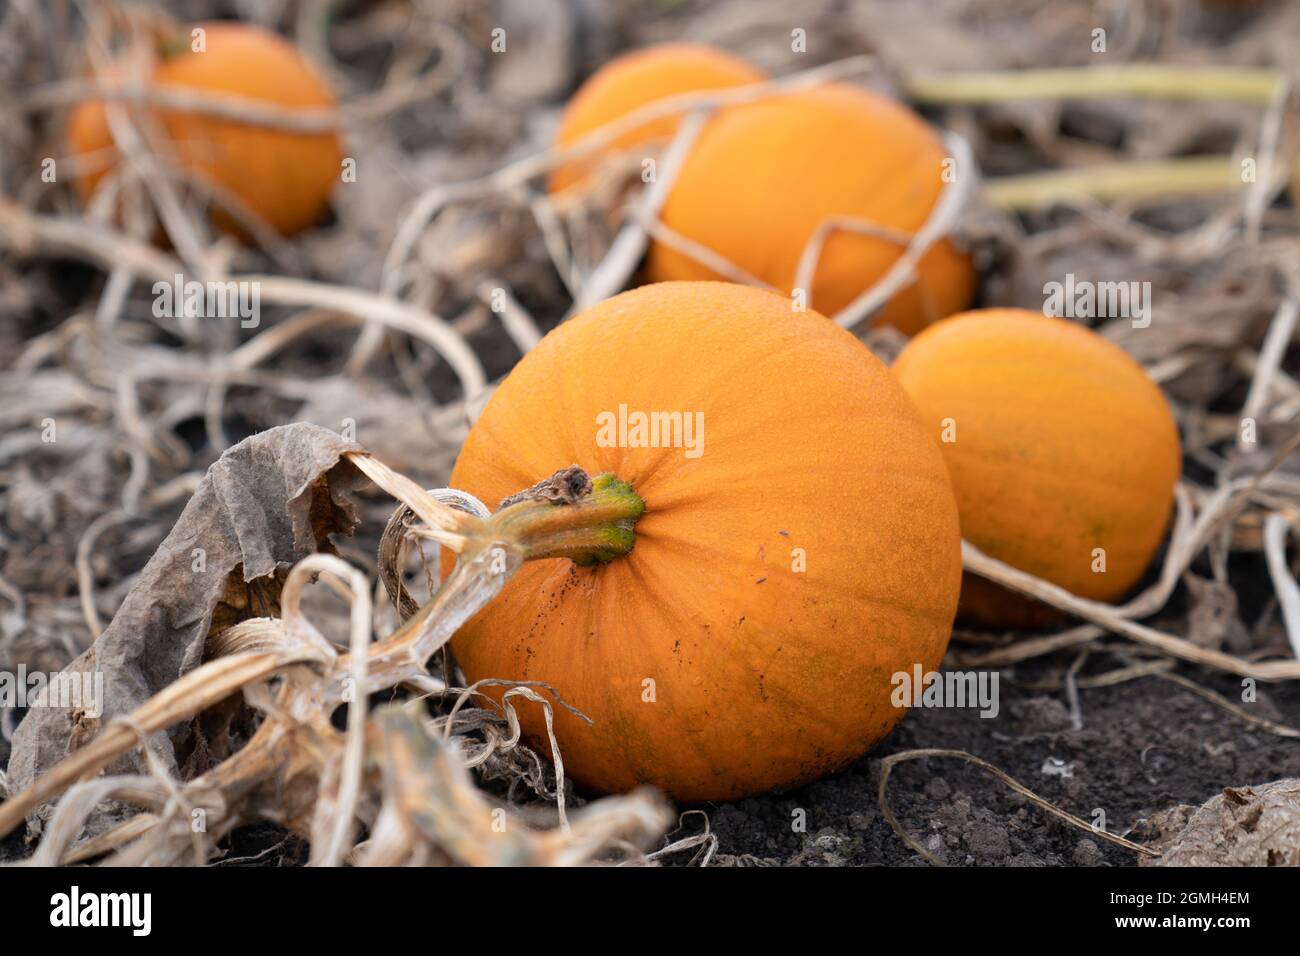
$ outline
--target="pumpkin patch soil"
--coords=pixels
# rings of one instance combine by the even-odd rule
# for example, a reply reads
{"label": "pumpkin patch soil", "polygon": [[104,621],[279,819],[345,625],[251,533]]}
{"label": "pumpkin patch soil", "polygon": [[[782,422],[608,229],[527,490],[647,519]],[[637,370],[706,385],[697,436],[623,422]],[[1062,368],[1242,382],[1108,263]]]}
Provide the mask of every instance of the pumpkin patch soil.
{"label": "pumpkin patch soil", "polygon": [[[882,756],[914,748],[962,749],[985,759],[1057,806],[1091,822],[1097,809],[1104,810],[1109,831],[1124,835],[1142,819],[1175,804],[1198,805],[1227,787],[1262,783],[1300,774],[1300,742],[1284,739],[1225,715],[1222,710],[1183,688],[1154,677],[1080,692],[1083,727],[1073,730],[1063,694],[1016,687],[1003,678],[1000,714],[983,720],[975,710],[914,710],[876,751],[833,776],[786,795],[755,798],[708,809],[720,852],[714,863],[826,866],[849,865],[927,865],[891,829],[880,813],[877,798]],[[899,822],[935,856],[951,865],[998,866],[1135,865],[1136,855],[1047,815],[984,771],[956,759],[932,758],[896,765],[889,778],[889,804]],[[1279,685],[1261,691],[1257,714],[1295,727],[1300,721],[1300,688]],[[1017,668],[1015,677],[1030,684],[1060,676],[1073,659]],[[1239,683],[1192,674],[1197,682],[1226,696],[1239,694]],[[791,825],[806,810],[806,826],[799,832]],[[1146,832],[1139,829],[1134,842],[1145,842]]]}

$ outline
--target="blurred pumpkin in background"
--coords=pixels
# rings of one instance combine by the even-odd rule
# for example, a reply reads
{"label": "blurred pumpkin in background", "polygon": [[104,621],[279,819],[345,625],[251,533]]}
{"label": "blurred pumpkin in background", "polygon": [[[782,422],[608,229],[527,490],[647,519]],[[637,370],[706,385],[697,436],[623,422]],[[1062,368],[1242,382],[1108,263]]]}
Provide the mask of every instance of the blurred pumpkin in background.
{"label": "blurred pumpkin in background", "polygon": [[[763,82],[765,74],[741,59],[711,46],[687,43],[670,43],[639,49],[612,60],[597,71],[580,87],[565,109],[554,142],[561,147],[575,142],[591,131],[651,103],[682,94]],[[670,141],[680,122],[679,114],[650,121],[615,138],[610,144],[587,157],[558,166],[551,175],[549,189],[553,194],[584,180],[592,168],[614,152],[651,141]]]}
{"label": "blurred pumpkin in background", "polygon": [[[876,236],[837,230],[826,240],[808,293],[808,306],[828,316],[840,311],[884,276],[902,254],[908,238],[925,223],[943,189],[946,148],[935,132],[905,106],[863,88],[833,84],[733,107],[720,114],[703,131],[673,186],[660,218],[676,233],[724,257],[749,275],[791,295],[804,248],[820,225],[833,217],[853,217],[874,224],[884,235]],[[932,322],[969,306],[976,278],[969,258],[946,239],[931,247],[919,262],[917,281],[899,292],[875,315],[910,335]],[[716,272],[665,242],[653,243],[646,268],[651,281],[721,278]]]}
{"label": "blurred pumpkin in background", "polygon": [[[326,209],[332,187],[340,178],[342,154],[336,132],[300,133],[161,106],[149,106],[147,116],[158,121],[166,137],[166,159],[232,195],[281,234],[290,234],[314,224]],[[264,29],[234,22],[211,22],[180,30],[175,40],[163,44],[148,76],[149,87],[185,89],[257,100],[289,109],[329,109],[336,103],[326,82],[286,39]],[[90,100],[80,103],[69,115],[65,133],[72,156],[87,157],[89,169],[74,181],[83,202],[89,203],[97,188],[116,165],[97,162],[95,156],[116,151],[104,102]],[[241,233],[231,217],[214,210],[213,219],[225,232]],[[202,48],[192,42],[194,30],[202,30]]]}
{"label": "blurred pumpkin in background", "polygon": [[[1179,432],[1162,392],[1128,353],[1082,325],[1025,310],[988,308],[954,316],[919,334],[900,354],[893,369],[945,456],[957,499],[963,536],[987,555],[1060,586],[1081,597],[1110,603],[1123,598],[1144,574],[1163,539],[1181,469]],[[1010,593],[983,578],[968,573],[963,585],[959,619],[984,627],[1037,627],[1059,617],[1051,608]]]}

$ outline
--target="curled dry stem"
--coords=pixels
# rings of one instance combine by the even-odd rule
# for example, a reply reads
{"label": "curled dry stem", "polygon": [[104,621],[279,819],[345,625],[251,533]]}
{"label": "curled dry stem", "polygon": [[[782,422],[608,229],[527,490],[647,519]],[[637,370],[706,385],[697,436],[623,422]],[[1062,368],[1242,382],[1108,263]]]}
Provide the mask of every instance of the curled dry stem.
{"label": "curled dry stem", "polygon": [[1158,853],[1124,838],[1093,826],[1081,819],[1061,809],[1032,791],[989,762],[964,751],[927,748],[902,751],[885,757],[881,762],[881,776],[878,790],[880,811],[888,824],[911,849],[935,866],[946,866],[944,862],[933,855],[902,826],[887,803],[887,783],[894,767],[903,762],[934,757],[956,758],[972,764],[989,773],[1037,806],[1078,829],[1145,856],[1158,857]]}
{"label": "curled dry stem", "polygon": [[[487,175],[462,182],[435,185],[418,196],[397,231],[385,257],[380,288],[385,295],[397,295],[408,262],[421,236],[447,207],[460,203],[476,202],[495,195],[527,194],[527,183],[559,166],[586,158],[611,145],[623,134],[659,119],[690,114],[675,137],[664,160],[664,177],[646,189],[611,249],[575,296],[574,311],[616,290],[620,278],[627,278],[646,242],[646,233],[665,241],[671,240],[656,215],[705,116],[712,111],[818,86],[869,72],[875,65],[874,58],[862,54],[764,82],[730,88],[684,93],[652,102],[592,130],[573,143],[552,147],[509,164]],[[346,368],[349,374],[358,374],[370,361],[382,340],[382,329],[366,328],[356,342]],[[692,255],[708,255],[710,251],[694,245]],[[751,276],[750,283],[762,285]]]}
{"label": "curled dry stem", "polygon": [[1018,593],[1033,597],[1092,622],[1107,630],[1176,658],[1246,677],[1264,680],[1300,679],[1300,660],[1252,661],[1198,645],[1186,639],[1167,634],[1125,618],[1110,605],[1078,597],[1058,586],[1012,567],[983,553],[968,542],[962,541],[963,565],[966,569],[996,582]]}
{"label": "curled dry stem", "polygon": [[138,744],[137,730],[154,733],[193,716],[250,684],[263,680],[292,663],[319,659],[316,651],[303,647],[296,652],[284,650],[237,654],[210,662],[185,675],[151,698],[133,712],[127,721],[111,723],[94,741],[72,754],[0,807],[0,836],[10,833],[30,812],[63,792],[74,783],[98,773]]}
{"label": "curled dry stem", "polygon": [[[314,864],[421,862],[570,864],[590,861],[660,835],[670,823],[663,799],[644,792],[601,801],[572,818],[566,813],[562,756],[552,726],[552,703],[527,684],[488,681],[464,690],[452,714],[427,728],[408,707],[389,706],[371,716],[365,705],[368,694],[405,685],[425,687],[428,662],[466,620],[491,600],[525,559],[558,555],[604,560],[631,547],[631,529],[643,506],[629,487],[607,475],[592,480],[578,469],[566,469],[516,497],[494,515],[463,493],[425,490],[364,452],[347,455],[355,466],[404,503],[397,527],[411,531],[407,517],[420,517],[419,533],[459,553],[459,561],[431,599],[411,613],[394,633],[373,644],[369,585],[362,573],[332,555],[315,554],[294,565],[280,592],[281,618],[249,619],[209,638],[207,653],[214,658],[164,689],[0,807],[0,835],[9,832],[37,807],[72,789],[59,805],[38,857],[51,864],[113,851],[115,863],[204,861],[220,838],[242,823],[269,817],[312,840]],[[539,833],[517,820],[500,830],[498,812],[471,782],[463,747],[452,745],[452,724],[464,701],[488,683],[510,683],[500,702],[508,735],[491,735],[478,763],[519,746],[522,736],[514,699],[542,706],[556,770],[559,829]],[[209,771],[184,784],[173,780],[152,760],[152,777],[91,779],[120,757],[150,737],[240,691],[265,717],[246,745]],[[351,601],[351,639],[347,653],[341,653],[302,615],[302,589],[313,576],[320,576]],[[78,847],[71,843],[100,802],[110,797],[139,805],[145,812]],[[209,816],[204,838],[178,822],[199,805]],[[347,729],[341,735],[330,722],[338,705],[349,704]],[[370,825],[373,838],[359,849],[352,846],[358,820]],[[391,573],[383,581],[398,601]]]}

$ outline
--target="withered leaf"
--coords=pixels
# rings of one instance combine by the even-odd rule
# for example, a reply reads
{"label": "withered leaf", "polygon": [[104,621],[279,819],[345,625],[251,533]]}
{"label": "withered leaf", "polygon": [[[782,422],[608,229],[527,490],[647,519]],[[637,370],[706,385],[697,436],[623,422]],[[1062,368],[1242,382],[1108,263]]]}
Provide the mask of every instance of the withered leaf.
{"label": "withered leaf", "polygon": [[[324,428],[300,422],[259,433],[230,448],[208,471],[170,533],[155,552],[114,617],[95,643],[63,671],[102,677],[102,713],[94,717],[83,708],[33,707],[16,730],[8,772],[15,789],[22,788],[95,736],[101,726],[126,713],[202,662],[208,635],[251,617],[276,614],[281,581],[292,564],[316,551],[331,550],[330,533],[351,533],[359,519],[347,493],[367,481],[342,455],[359,447]],[[149,743],[170,771],[179,774],[178,757],[190,749],[193,726],[186,724],[157,735]],[[145,758],[138,751],[109,768],[109,772],[147,772]],[[49,815],[47,806],[36,817]]]}
{"label": "withered leaf", "polygon": [[1300,860],[1300,779],[1283,779],[1269,783],[1239,787],[1228,787],[1199,807],[1177,806],[1155,813],[1150,820],[1139,821],[1139,828],[1155,836],[1148,845],[1162,854],[1158,859],[1141,861],[1141,865],[1164,866],[1295,866]]}

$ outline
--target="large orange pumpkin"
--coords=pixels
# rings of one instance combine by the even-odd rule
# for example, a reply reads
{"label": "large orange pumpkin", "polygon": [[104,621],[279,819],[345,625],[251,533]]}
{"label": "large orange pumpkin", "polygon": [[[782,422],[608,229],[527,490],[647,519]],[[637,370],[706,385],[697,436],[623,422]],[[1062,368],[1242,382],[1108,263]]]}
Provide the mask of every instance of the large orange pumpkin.
{"label": "large orange pumpkin", "polygon": [[[323,214],[333,185],[340,177],[342,159],[338,137],[333,133],[305,134],[235,122],[193,112],[159,108],[153,112],[164,128],[172,161],[234,195],[278,231],[286,235],[312,225]],[[185,88],[258,100],[284,107],[331,108],[336,102],[325,81],[287,41],[261,28],[232,22],[198,24],[205,32],[205,49],[198,53],[191,47],[191,28],[186,28],[173,43],[168,43],[149,76],[151,86]],[[115,149],[103,102],[86,100],[70,113],[66,133],[71,154],[82,156]],[[101,166],[76,179],[76,188],[87,203],[109,169]],[[239,233],[229,216],[218,215],[215,220],[224,230]]]}
{"label": "large orange pumpkin", "polygon": [[[805,245],[820,225],[832,217],[856,217],[895,233],[912,235],[927,219],[942,189],[946,149],[931,129],[905,107],[872,92],[847,85],[830,85],[727,109],[705,128],[675,183],[660,216],[666,226],[717,253],[769,285],[791,295]],[[928,323],[969,306],[975,277],[970,260],[945,239],[930,249],[920,262],[918,282],[899,293],[878,314],[878,319],[911,334]],[[809,294],[811,307],[829,315],[842,310],[884,275],[903,252],[895,239],[838,231],[825,243]],[[647,272],[652,281],[718,278],[710,269],[668,245],[656,242],[650,250]]]}
{"label": "large orange pumpkin", "polygon": [[[938,666],[948,641],[960,583],[959,533],[955,506],[941,457],[905,395],[883,365],[856,339],[816,313],[792,311],[791,301],[767,292],[727,283],[669,283],[642,287],[601,303],[552,331],[508,376],[473,427],[450,480],[490,505],[571,464],[627,481],[645,502],[630,554],[586,568],[564,558],[527,562],[499,596],[458,632],[452,646],[468,678],[545,681],[595,722],[591,725],[556,707],[555,727],[567,771],[580,783],[606,792],[650,782],[682,800],[725,799],[808,781],[850,761],[887,733],[904,712],[890,704],[892,675]],[[636,447],[636,413],[679,413],[703,424],[696,456],[683,430],[681,447]],[[524,727],[539,750],[547,752],[542,715],[534,705],[522,704]]]}
{"label": "large orange pumpkin", "polygon": [[[1182,464],[1178,431],[1161,391],[1123,350],[1081,325],[1024,310],[990,309],[953,316],[918,335],[898,357],[893,371],[918,408],[928,431],[938,440],[952,478],[965,538],[990,556],[1052,582],[1080,596],[1102,601],[1118,601],[1139,581],[1162,541]],[[1006,627],[1034,626],[1050,619],[1043,606],[1028,603],[975,576],[967,576],[959,616],[975,624]]]}
{"label": "large orange pumpkin", "polygon": [[[713,47],[689,43],[668,43],[633,51],[607,63],[584,83],[566,107],[556,134],[556,145],[569,145],[593,130],[649,104],[681,94],[761,82],[765,77],[761,72],[743,60]],[[564,164],[553,171],[548,188],[556,193],[584,179],[593,165],[610,153],[653,140],[671,141],[681,117],[671,116],[649,122],[619,136],[605,148],[582,160]]]}

